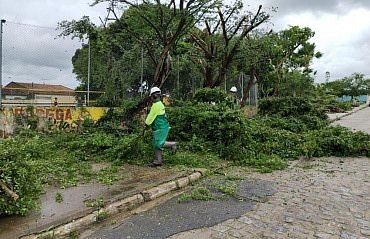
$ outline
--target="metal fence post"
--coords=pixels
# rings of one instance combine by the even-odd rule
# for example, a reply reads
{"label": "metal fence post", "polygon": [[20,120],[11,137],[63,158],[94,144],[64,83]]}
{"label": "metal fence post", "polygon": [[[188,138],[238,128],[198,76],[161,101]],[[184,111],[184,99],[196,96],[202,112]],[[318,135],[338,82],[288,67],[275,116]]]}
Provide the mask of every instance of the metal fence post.
{"label": "metal fence post", "polygon": [[0,107],[2,107],[2,37],[3,29],[3,25],[6,21],[5,19],[1,19],[0,24]]}

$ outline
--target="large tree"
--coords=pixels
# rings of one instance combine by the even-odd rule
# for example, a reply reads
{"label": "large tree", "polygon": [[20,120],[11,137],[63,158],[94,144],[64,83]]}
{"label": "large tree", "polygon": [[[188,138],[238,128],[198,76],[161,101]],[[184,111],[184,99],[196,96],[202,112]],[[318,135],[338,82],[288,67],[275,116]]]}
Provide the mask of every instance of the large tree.
{"label": "large tree", "polygon": [[[88,69],[88,59],[89,45],[91,49],[91,61],[90,90],[102,90],[106,92],[100,99],[106,104],[110,105],[119,103],[129,94],[128,91],[140,82],[140,44],[117,23],[112,23],[105,27],[98,27],[91,23],[88,17],[83,17],[81,20],[63,21],[59,23],[59,27],[62,31],[60,36],[70,36],[73,38],[78,38],[84,41],[81,49],[78,49],[72,59],[73,67],[73,71],[76,75],[80,83],[79,89],[86,90],[88,82],[87,75]],[[145,66],[144,71],[145,80],[153,73]],[[87,44],[85,40],[87,37],[89,44]],[[148,59],[144,57],[145,63]]]}
{"label": "large tree", "polygon": [[281,84],[284,79],[286,79],[285,75],[289,72],[293,70],[297,70],[302,69],[303,72],[311,73],[311,69],[308,68],[313,59],[314,58],[318,58],[323,55],[319,52],[315,52],[315,44],[308,41],[314,36],[314,32],[308,27],[301,28],[297,26],[292,26],[290,28],[271,35],[272,41],[271,50],[270,54],[271,63],[274,69],[272,76],[275,81],[273,89],[274,91],[274,95],[278,97]]}
{"label": "large tree", "polygon": [[[170,0],[165,1],[157,0],[145,0],[141,1],[133,0],[121,0],[119,1],[125,8],[129,8],[132,12],[141,18],[141,21],[133,22],[124,14],[122,18],[118,18],[114,12],[117,22],[121,24],[123,28],[144,45],[148,54],[155,65],[155,71],[152,86],[156,86],[161,87],[168,77],[171,71],[172,62],[171,51],[175,46],[181,37],[185,35],[203,16],[205,12],[216,5],[218,1],[210,0],[178,0],[180,1]],[[96,0],[94,3],[95,5],[109,0]],[[148,27],[150,31],[143,32]],[[153,47],[153,45],[159,45],[160,47]]]}
{"label": "large tree", "polygon": [[204,77],[203,86],[206,87],[217,87],[225,82],[227,73],[234,62],[236,56],[240,50],[242,42],[248,35],[251,32],[269,19],[269,15],[262,11],[262,7],[261,5],[255,13],[242,11],[244,10],[242,1],[237,0],[231,5],[225,5],[218,7],[216,11],[210,13],[203,23],[205,29],[195,29],[190,33],[196,47],[194,50],[194,60],[199,66]]}

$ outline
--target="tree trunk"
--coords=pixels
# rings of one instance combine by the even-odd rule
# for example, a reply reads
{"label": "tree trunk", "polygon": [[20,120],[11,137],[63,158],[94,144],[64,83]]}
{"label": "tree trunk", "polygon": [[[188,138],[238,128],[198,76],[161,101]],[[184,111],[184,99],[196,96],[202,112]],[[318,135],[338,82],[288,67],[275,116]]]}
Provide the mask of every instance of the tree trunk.
{"label": "tree trunk", "polygon": [[0,187],[8,196],[12,197],[14,201],[15,201],[19,199],[19,196],[8,187],[4,182],[0,180]]}
{"label": "tree trunk", "polygon": [[247,85],[243,90],[242,88],[243,92],[243,98],[241,102],[241,106],[244,107],[246,104],[246,100],[249,96],[249,93],[253,85],[255,84],[254,79],[256,75],[256,68],[255,70],[254,66],[250,72],[250,80],[249,80]]}
{"label": "tree trunk", "polygon": [[158,64],[157,64],[155,73],[154,78],[153,86],[156,86],[160,88],[168,77],[171,70],[170,65],[172,63],[168,62],[170,61],[169,51],[171,46],[167,45],[163,50],[158,61]]}

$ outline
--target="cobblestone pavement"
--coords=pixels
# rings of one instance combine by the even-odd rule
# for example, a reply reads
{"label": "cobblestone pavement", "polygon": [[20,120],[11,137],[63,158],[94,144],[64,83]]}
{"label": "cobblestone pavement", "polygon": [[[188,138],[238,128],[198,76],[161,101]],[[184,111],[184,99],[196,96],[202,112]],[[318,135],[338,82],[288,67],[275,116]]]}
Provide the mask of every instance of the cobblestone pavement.
{"label": "cobblestone pavement", "polygon": [[319,238],[361,239],[370,238],[370,158],[323,158],[312,162],[298,162],[283,171],[278,171],[271,174],[251,174],[252,178],[276,182],[276,188],[277,192],[264,203],[257,203],[254,209],[235,219],[228,220],[214,226],[184,232],[171,236],[170,239],[237,238]]}

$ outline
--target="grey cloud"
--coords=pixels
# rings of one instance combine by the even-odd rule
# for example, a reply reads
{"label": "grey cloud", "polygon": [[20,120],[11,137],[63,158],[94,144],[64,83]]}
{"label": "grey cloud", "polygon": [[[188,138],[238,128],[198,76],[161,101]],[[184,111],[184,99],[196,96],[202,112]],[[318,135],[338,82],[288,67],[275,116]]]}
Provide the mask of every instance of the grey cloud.
{"label": "grey cloud", "polygon": [[58,69],[50,67],[42,66],[35,67],[34,65],[23,62],[19,62],[8,62],[4,64],[3,79],[3,84],[5,85],[12,81],[33,83],[58,84],[62,84],[69,87],[74,88],[78,85],[72,72],[72,68],[69,69],[61,73]]}
{"label": "grey cloud", "polygon": [[[78,42],[67,39],[55,39],[57,33],[54,29],[59,21],[66,20],[78,19],[87,14],[97,24],[99,24],[99,16],[103,18],[106,14],[106,4],[100,4],[94,7],[89,7],[89,3],[93,2],[93,0],[65,0],[61,1],[49,0],[36,0],[32,1],[26,0],[19,0],[15,1],[5,0],[0,0],[0,17],[6,19],[7,22],[4,27],[3,42],[3,83],[5,84],[11,81],[17,81],[56,84],[63,84],[70,87],[76,87],[78,83],[75,76],[72,72],[72,66],[71,59],[74,54],[76,49],[82,45]],[[41,28],[14,24],[14,22],[50,27],[51,28]]]}
{"label": "grey cloud", "polygon": [[51,28],[43,28],[26,25],[21,25],[8,22],[4,25],[3,42],[3,70],[6,75],[4,78],[4,83],[11,81],[18,81],[33,82],[48,81],[44,83],[50,83],[56,79],[68,79],[68,85],[76,84],[75,79],[72,73],[72,64],[71,59],[76,49],[80,47],[80,43],[69,39],[56,38],[57,32]]}
{"label": "grey cloud", "polygon": [[331,13],[339,12],[337,13],[344,13],[352,9],[361,7],[366,8],[370,8],[370,0],[261,0],[265,7],[278,7],[277,14],[282,15],[292,13],[309,12],[318,13],[322,12]]}

